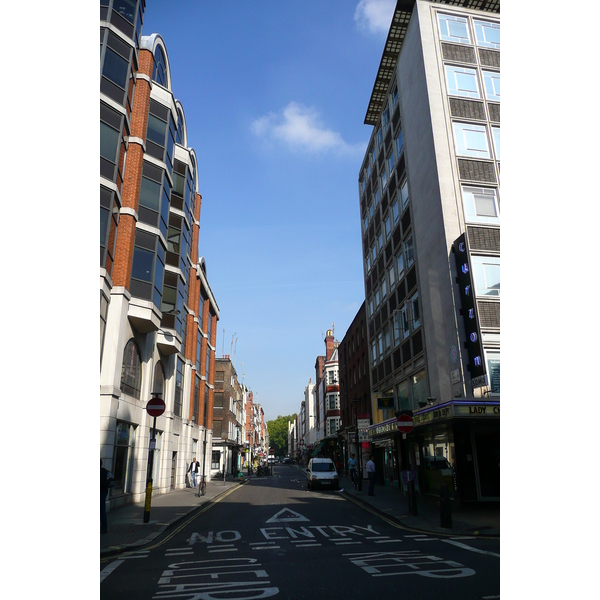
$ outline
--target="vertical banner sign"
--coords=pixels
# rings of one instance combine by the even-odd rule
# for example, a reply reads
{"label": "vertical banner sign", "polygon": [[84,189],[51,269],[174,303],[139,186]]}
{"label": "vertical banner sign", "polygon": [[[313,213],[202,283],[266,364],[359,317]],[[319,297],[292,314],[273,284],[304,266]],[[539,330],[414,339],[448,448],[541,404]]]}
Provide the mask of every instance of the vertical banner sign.
{"label": "vertical banner sign", "polygon": [[466,336],[465,346],[468,354],[468,369],[470,373],[471,379],[485,375],[486,371],[482,345],[475,298],[475,291],[471,274],[471,265],[464,232],[454,243],[454,251],[457,269],[457,282],[459,286],[462,311]]}

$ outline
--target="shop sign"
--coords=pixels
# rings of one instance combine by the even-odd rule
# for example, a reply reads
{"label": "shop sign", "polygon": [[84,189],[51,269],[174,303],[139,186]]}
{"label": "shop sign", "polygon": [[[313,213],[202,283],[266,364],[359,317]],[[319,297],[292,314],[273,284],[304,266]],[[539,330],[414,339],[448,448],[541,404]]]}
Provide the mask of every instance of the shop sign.
{"label": "shop sign", "polygon": [[364,429],[368,429],[370,426],[370,419],[368,418],[364,419],[362,418],[358,418],[357,421],[357,426],[359,430]]}
{"label": "shop sign", "polygon": [[369,438],[390,433],[394,433],[398,430],[396,418],[392,421],[376,425],[372,427],[368,430],[368,434]]}
{"label": "shop sign", "polygon": [[461,379],[460,369],[456,369],[451,372],[451,376],[452,384],[456,384],[460,383]]}
{"label": "shop sign", "polygon": [[455,406],[454,409],[455,416],[468,417],[489,417],[500,416],[500,405],[462,405],[460,406]]}

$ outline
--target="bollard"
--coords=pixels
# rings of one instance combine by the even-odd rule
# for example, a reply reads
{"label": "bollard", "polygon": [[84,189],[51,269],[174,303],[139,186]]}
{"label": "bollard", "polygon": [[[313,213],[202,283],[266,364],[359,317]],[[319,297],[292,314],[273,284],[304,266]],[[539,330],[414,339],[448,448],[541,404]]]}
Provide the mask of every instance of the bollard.
{"label": "bollard", "polygon": [[143,517],[143,523],[148,523],[150,518],[151,503],[152,489],[152,479],[149,479],[147,484],[146,493],[145,503]]}
{"label": "bollard", "polygon": [[414,480],[409,478],[408,483],[408,491],[409,513],[414,516],[417,516],[418,514],[416,499],[415,485]]}
{"label": "bollard", "polygon": [[440,521],[441,527],[451,529],[452,527],[451,505],[448,486],[445,484],[440,485]]}

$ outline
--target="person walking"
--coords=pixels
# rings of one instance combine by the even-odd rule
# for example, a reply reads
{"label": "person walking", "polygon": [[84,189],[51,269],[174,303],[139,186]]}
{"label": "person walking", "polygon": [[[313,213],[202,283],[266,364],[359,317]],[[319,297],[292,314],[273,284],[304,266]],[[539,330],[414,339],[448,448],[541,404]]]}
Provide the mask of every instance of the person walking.
{"label": "person walking", "polygon": [[197,462],[195,457],[194,457],[192,462],[187,472],[191,474],[192,488],[196,488],[197,479],[197,475],[199,468],[198,462]]}
{"label": "person walking", "polygon": [[106,501],[109,489],[114,485],[114,478],[110,472],[102,466],[102,460],[100,460],[101,469],[100,474],[100,507],[101,529],[101,534],[107,533],[107,524]]}
{"label": "person walking", "polygon": [[349,457],[348,461],[348,465],[350,478],[352,483],[355,483],[356,471],[356,461],[355,454],[352,454],[350,459]]}
{"label": "person walking", "polygon": [[371,455],[366,465],[367,474],[369,479],[369,483],[368,496],[374,496],[375,474],[375,464]]}

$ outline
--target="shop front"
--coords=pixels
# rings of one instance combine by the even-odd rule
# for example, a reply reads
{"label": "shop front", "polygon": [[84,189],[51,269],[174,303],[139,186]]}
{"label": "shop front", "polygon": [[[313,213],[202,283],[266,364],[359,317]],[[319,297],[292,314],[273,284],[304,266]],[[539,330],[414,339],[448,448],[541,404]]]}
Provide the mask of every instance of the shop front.
{"label": "shop front", "polygon": [[500,501],[500,402],[455,400],[415,411],[413,416],[414,428],[408,438],[418,449],[415,456],[418,467],[420,488],[423,493],[439,494],[441,485],[447,485],[451,495],[462,502],[491,501]]}

